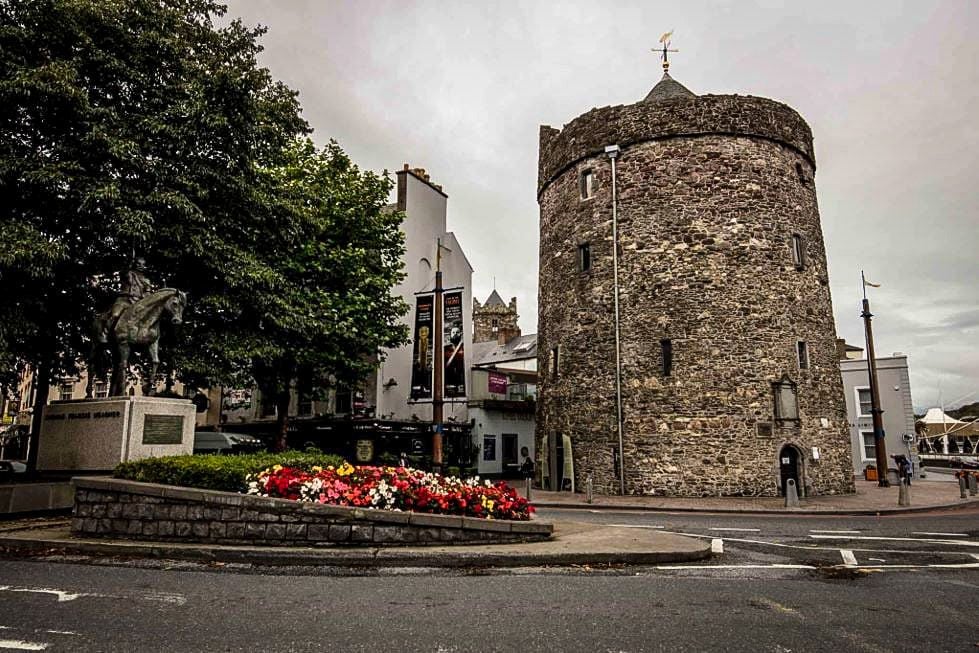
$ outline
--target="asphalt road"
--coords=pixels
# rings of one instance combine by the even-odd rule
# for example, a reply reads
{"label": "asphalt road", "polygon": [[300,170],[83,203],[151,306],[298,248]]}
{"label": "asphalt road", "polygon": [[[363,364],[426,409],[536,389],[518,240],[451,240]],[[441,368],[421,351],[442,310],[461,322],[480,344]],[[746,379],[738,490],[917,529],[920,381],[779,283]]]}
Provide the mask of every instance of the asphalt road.
{"label": "asphalt road", "polygon": [[[561,511],[560,516],[690,533],[720,541],[724,552],[709,562],[648,568],[475,570],[471,572],[397,569],[348,575],[338,570],[275,569],[174,563],[75,564],[65,560],[0,560],[0,650],[95,651],[637,651],[968,651],[979,646],[979,527],[979,510],[876,518],[853,517],[753,516]],[[840,551],[851,551],[856,563],[848,565]]]}

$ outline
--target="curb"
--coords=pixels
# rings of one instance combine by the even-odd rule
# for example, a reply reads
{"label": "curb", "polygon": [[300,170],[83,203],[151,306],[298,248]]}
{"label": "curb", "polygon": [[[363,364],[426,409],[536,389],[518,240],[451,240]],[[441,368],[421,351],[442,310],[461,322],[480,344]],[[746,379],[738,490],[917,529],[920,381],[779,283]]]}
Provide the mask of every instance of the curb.
{"label": "curb", "polygon": [[166,543],[69,541],[58,539],[26,539],[0,535],[0,552],[27,555],[69,555],[125,557],[251,564],[273,566],[390,567],[447,568],[526,567],[613,564],[638,565],[696,561],[708,558],[712,555],[709,544],[692,551],[598,552],[521,552],[479,551],[479,546],[450,551],[445,548],[431,551],[393,547],[350,548],[260,547],[209,545],[192,545],[176,546]]}
{"label": "curb", "polygon": [[884,514],[901,514],[936,511],[948,511],[979,506],[979,500],[975,499],[960,500],[960,503],[953,503],[895,508],[834,509],[816,510],[803,508],[795,509],[733,508],[702,508],[679,506],[674,507],[610,504],[590,504],[583,502],[558,502],[532,501],[534,508],[565,509],[569,510],[636,511],[666,513],[740,514],[842,516],[874,516]]}

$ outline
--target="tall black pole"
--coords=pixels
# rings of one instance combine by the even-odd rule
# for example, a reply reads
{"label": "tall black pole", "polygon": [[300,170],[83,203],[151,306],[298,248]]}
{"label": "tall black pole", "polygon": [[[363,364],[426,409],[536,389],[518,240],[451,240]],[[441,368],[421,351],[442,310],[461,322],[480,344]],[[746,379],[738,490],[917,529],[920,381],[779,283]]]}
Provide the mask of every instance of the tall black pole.
{"label": "tall black pole", "polygon": [[440,266],[441,252],[440,239],[437,244],[433,323],[434,333],[434,353],[432,358],[434,367],[433,390],[433,418],[432,457],[433,471],[441,472],[443,463],[443,440],[442,435],[444,414],[443,413],[443,367],[445,363],[442,340],[443,332],[442,318],[443,306],[443,278]]}
{"label": "tall black pole", "polygon": [[879,386],[878,381],[871,320],[873,316],[870,310],[869,300],[865,296],[862,302],[863,311],[861,315],[864,320],[868,361],[868,372],[871,397],[871,412],[873,424],[878,480],[879,487],[888,487],[889,483],[887,479],[887,458],[885,442],[885,434],[882,421],[882,411],[880,405]]}

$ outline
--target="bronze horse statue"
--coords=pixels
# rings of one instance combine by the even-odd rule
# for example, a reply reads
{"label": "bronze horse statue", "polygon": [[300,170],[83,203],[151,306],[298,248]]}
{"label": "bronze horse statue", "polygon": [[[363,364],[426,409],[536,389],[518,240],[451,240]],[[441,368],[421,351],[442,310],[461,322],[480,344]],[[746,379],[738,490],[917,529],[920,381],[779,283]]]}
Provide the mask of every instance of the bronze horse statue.
{"label": "bronze horse statue", "polygon": [[[169,315],[172,324],[180,324],[187,301],[187,293],[171,288],[164,288],[148,294],[125,308],[113,323],[110,310],[98,315],[93,322],[93,339],[91,355],[89,361],[93,372],[99,369],[97,362],[101,357],[103,347],[108,344],[112,348],[113,368],[109,396],[119,396],[124,394],[126,376],[131,349],[135,346],[146,347],[152,362],[152,370],[148,380],[148,395],[154,394],[155,380],[159,364],[160,325],[164,315]],[[89,372],[85,397],[92,398],[94,381],[97,374]]]}

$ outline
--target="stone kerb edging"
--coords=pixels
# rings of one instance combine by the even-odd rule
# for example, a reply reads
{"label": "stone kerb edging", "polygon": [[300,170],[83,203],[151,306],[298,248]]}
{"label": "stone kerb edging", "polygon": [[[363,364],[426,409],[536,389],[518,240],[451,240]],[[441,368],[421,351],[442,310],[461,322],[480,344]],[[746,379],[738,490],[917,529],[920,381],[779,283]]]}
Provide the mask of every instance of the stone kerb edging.
{"label": "stone kerb edging", "polygon": [[547,540],[553,532],[553,525],[548,522],[495,520],[456,516],[377,510],[309,503],[232,493],[138,482],[104,477],[72,478],[75,496],[71,527],[73,532],[87,536],[224,544],[254,544],[280,546],[488,544]]}

